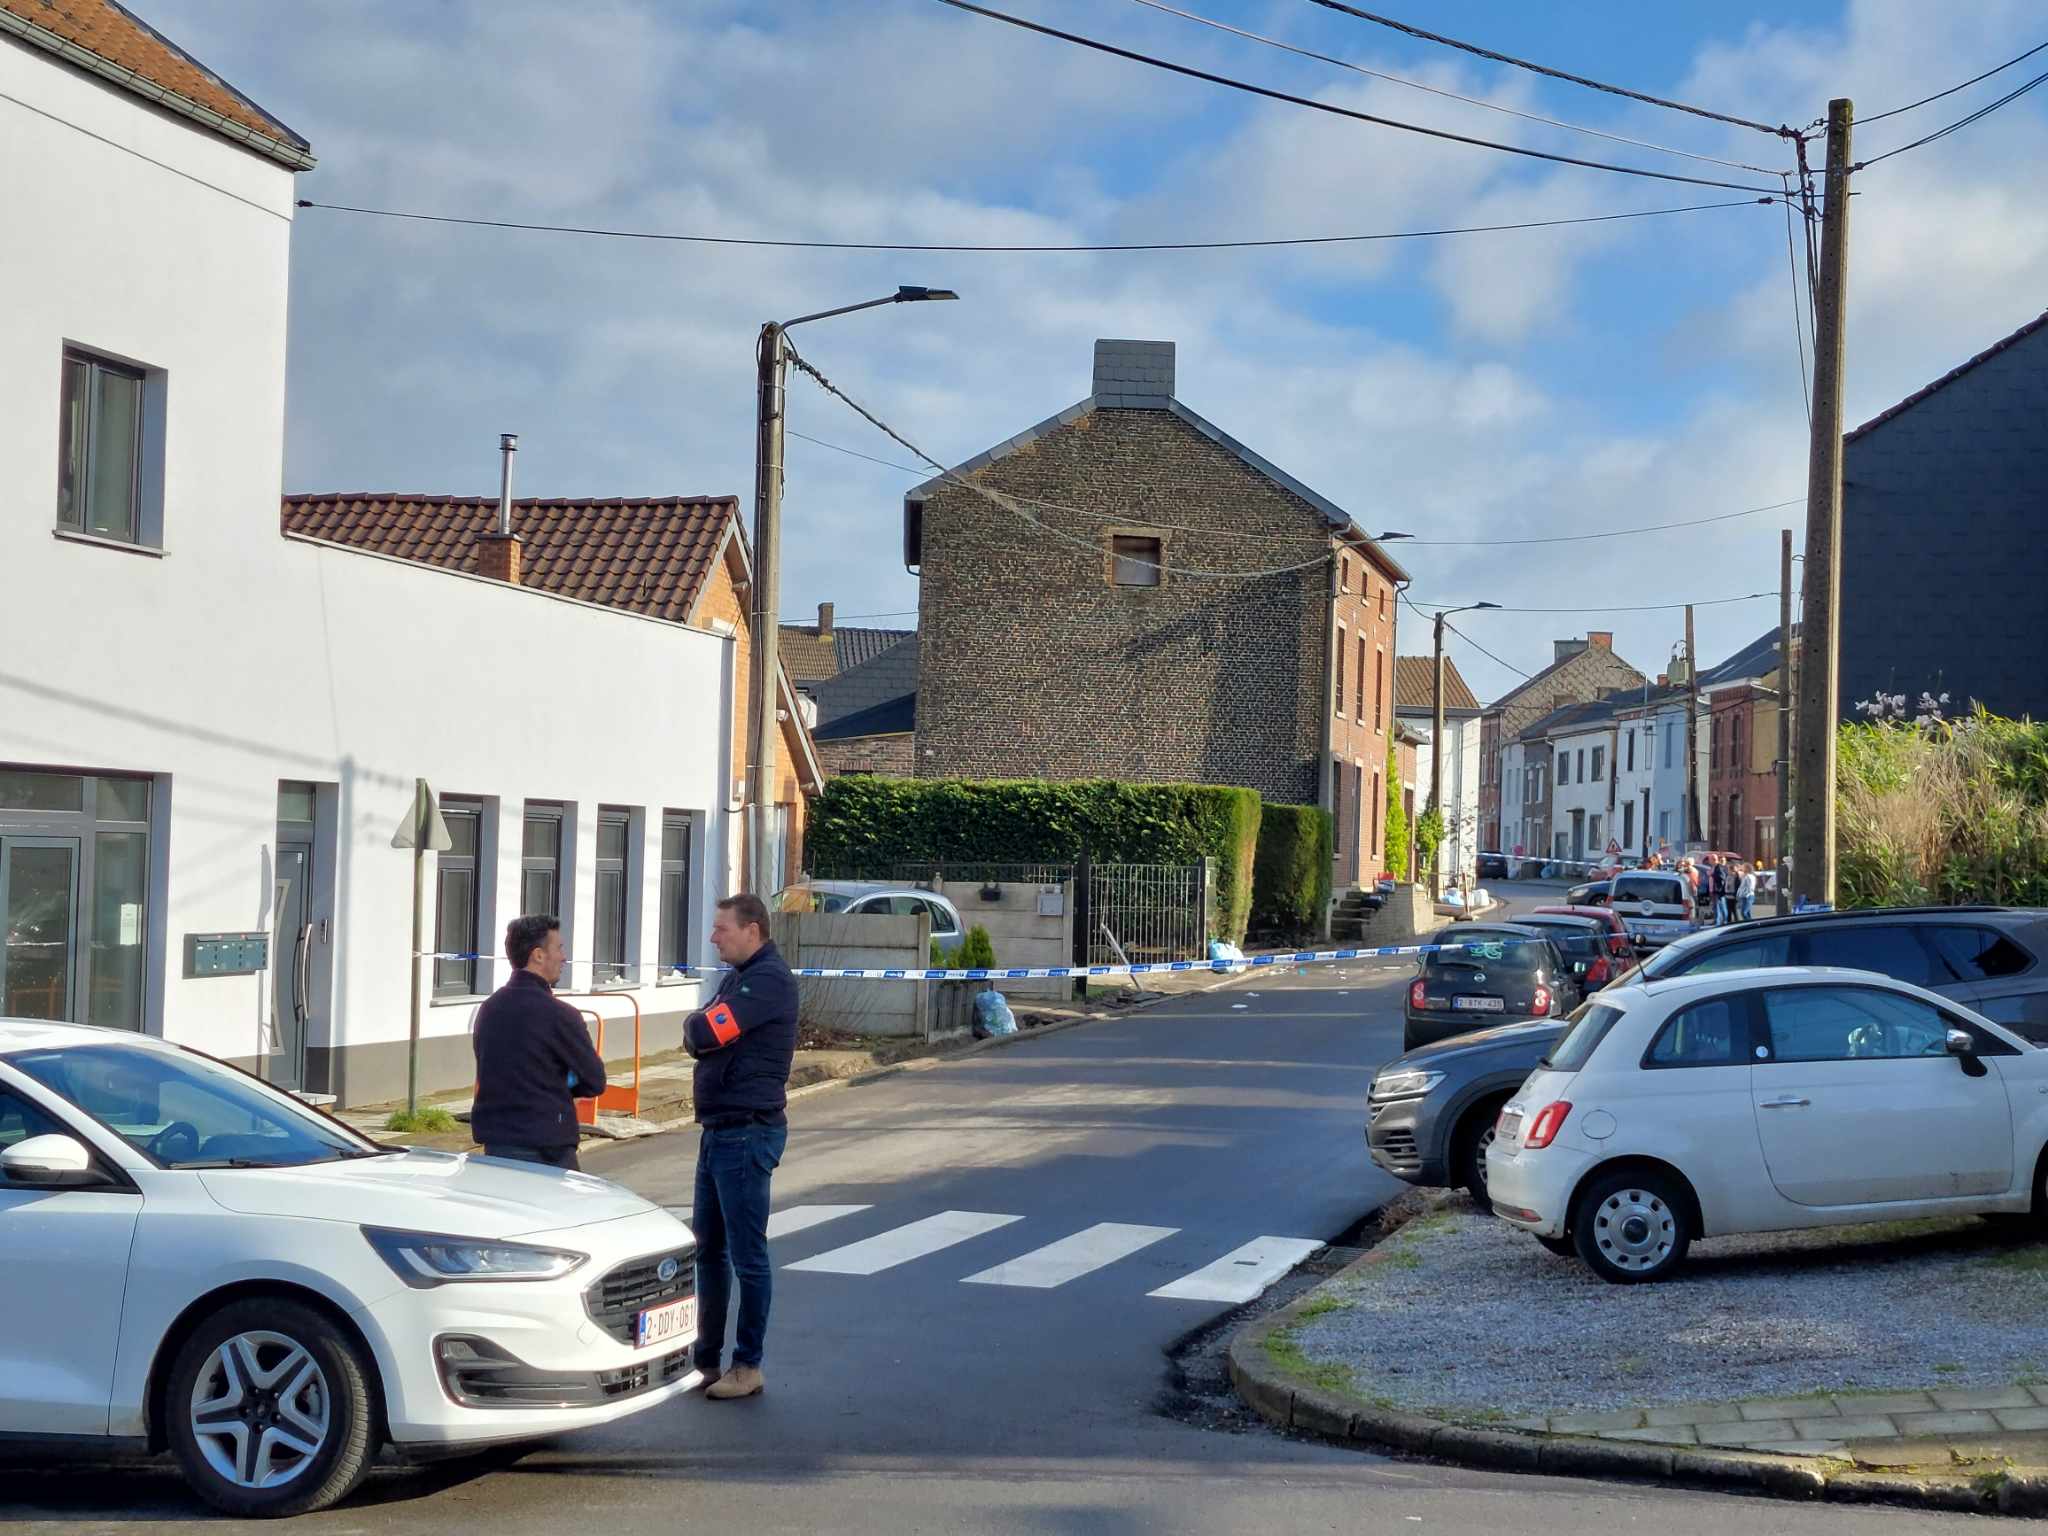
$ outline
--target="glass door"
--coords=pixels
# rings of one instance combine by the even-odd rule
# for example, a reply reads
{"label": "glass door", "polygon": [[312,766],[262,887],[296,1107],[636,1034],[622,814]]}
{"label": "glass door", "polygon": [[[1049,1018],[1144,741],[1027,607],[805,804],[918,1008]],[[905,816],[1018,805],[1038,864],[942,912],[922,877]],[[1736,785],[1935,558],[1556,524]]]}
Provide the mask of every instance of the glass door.
{"label": "glass door", "polygon": [[80,851],[79,839],[14,836],[0,838],[0,1015],[45,1020],[77,1019],[75,988],[77,968],[76,924]]}

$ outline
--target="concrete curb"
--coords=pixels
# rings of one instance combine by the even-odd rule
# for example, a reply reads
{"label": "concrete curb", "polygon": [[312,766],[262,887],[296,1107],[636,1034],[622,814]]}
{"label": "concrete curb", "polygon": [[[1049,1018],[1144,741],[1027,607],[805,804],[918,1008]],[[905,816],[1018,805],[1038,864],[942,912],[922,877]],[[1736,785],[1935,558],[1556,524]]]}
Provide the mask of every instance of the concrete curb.
{"label": "concrete curb", "polygon": [[[1945,1478],[1853,1468],[1837,1460],[1777,1453],[1593,1439],[1458,1422],[1332,1391],[1292,1375],[1272,1359],[1265,1344],[1273,1334],[1298,1324],[1320,1285],[1283,1309],[1245,1324],[1233,1337],[1227,1351],[1229,1377],[1241,1400],[1272,1425],[1363,1448],[1390,1449],[1481,1468],[1569,1476],[1677,1482],[1795,1499],[1902,1504],[1944,1511],[2017,1514],[2048,1514],[2048,1477],[2020,1474]],[[1382,1251],[1374,1250],[1332,1277],[1331,1284],[1379,1260]]]}

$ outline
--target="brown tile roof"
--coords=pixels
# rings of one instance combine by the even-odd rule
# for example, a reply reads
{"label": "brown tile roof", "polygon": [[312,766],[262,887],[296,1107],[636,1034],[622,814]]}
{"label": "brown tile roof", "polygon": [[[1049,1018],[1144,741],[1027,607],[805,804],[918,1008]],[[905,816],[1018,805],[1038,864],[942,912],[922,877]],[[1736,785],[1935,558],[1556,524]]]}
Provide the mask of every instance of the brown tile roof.
{"label": "brown tile roof", "polygon": [[826,681],[878,657],[912,635],[915,630],[834,627],[830,638],[822,637],[815,625],[783,624],[780,629],[779,652],[783,665],[795,684],[806,687]]}
{"label": "brown tile roof", "polygon": [[[737,500],[728,496],[589,500],[515,499],[511,525],[522,541],[522,585],[555,594],[604,604],[675,622],[687,622],[727,531],[737,517]],[[284,532],[474,574],[477,569],[477,539],[496,528],[497,498],[360,493],[286,496],[281,511]]]}
{"label": "brown tile roof", "polygon": [[[1397,710],[1432,709],[1434,697],[1433,657],[1395,657],[1395,706]],[[1446,657],[1444,663],[1444,706],[1451,710],[1479,710],[1481,705],[1451,659]]]}
{"label": "brown tile roof", "polygon": [[115,81],[131,92],[200,121],[217,132],[297,168],[309,168],[313,163],[306,140],[113,0],[0,0],[0,35],[13,36]]}

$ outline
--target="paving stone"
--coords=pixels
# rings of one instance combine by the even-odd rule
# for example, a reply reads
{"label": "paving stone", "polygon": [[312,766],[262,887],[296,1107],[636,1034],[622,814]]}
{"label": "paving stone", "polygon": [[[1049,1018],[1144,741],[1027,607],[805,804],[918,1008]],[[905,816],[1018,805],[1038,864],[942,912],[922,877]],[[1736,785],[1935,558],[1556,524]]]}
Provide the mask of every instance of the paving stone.
{"label": "paving stone", "polygon": [[1612,1430],[1639,1428],[1644,1426],[1644,1413],[1640,1410],[1625,1410],[1607,1413],[1564,1415],[1551,1418],[1549,1428],[1552,1433],[1565,1434],[1597,1433]]}
{"label": "paving stone", "polygon": [[1829,1415],[1834,1412],[1831,1400],[1825,1398],[1746,1401],[1737,1405],[1744,1420],[1778,1420]]}
{"label": "paving stone", "polygon": [[1842,1449],[1841,1441],[1819,1439],[1769,1442],[1768,1447],[1771,1451],[1788,1455],[1825,1456],[1838,1455]]}
{"label": "paving stone", "polygon": [[1648,1409],[1644,1422],[1650,1427],[1687,1425],[1692,1426],[1742,1422],[1742,1415],[1738,1405],[1731,1403],[1702,1403]]}
{"label": "paving stone", "polygon": [[2048,1405],[2048,1385],[2035,1385],[2026,1389],[2038,1404]]}
{"label": "paving stone", "polygon": [[1694,1445],[1698,1443],[1697,1433],[1692,1425],[1672,1424],[1645,1428],[1603,1431],[1598,1434],[1601,1439],[1676,1445]]}
{"label": "paving stone", "polygon": [[1890,1418],[1879,1416],[1869,1416],[1858,1418],[1803,1418],[1794,1421],[1800,1435],[1836,1440],[1895,1437],[1898,1432]]}
{"label": "paving stone", "polygon": [[1834,1401],[1838,1412],[1846,1416],[1937,1411],[1932,1395],[1926,1392],[1902,1392],[1904,1393],[1835,1394]]}
{"label": "paving stone", "polygon": [[1548,1417],[1541,1415],[1507,1420],[1506,1427],[1540,1432],[1549,1431],[1551,1421]]}
{"label": "paving stone", "polygon": [[2036,1406],[2026,1389],[2019,1387],[2001,1389],[1946,1391],[1938,1390],[1931,1393],[1939,1409],[1947,1411],[2014,1409]]}
{"label": "paving stone", "polygon": [[1732,1425],[1701,1426],[1697,1431],[1698,1442],[1704,1446],[1730,1446],[1737,1447],[1763,1445],[1794,1438],[1795,1432],[1791,1421],[1782,1420],[1750,1421]]}
{"label": "paving stone", "polygon": [[2035,1431],[2048,1430],[2048,1407],[2033,1407],[1995,1410],[1994,1416],[2003,1428],[2009,1431]]}
{"label": "paving stone", "polygon": [[1952,1411],[1928,1413],[1893,1415],[1898,1436],[1932,1436],[1962,1434],[1997,1433],[2000,1427],[1992,1413],[1987,1411]]}

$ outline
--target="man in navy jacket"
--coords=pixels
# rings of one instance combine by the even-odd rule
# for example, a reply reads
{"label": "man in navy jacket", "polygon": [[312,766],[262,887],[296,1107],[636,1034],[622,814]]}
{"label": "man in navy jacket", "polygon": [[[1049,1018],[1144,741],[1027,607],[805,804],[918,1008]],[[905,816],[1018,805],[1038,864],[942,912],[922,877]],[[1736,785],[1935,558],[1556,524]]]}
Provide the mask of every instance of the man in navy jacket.
{"label": "man in navy jacket", "polygon": [[552,993],[566,962],[558,917],[528,914],[514,919],[506,930],[505,951],[514,973],[479,1009],[473,1034],[477,1087],[470,1128],[489,1156],[576,1170],[579,1131],[573,1099],[598,1097],[606,1087],[606,1074],[580,1014]]}
{"label": "man in navy jacket", "polygon": [[[707,1007],[687,1017],[684,1046],[695,1062],[693,1096],[701,1134],[693,1207],[699,1324],[694,1361],[709,1383],[706,1397],[722,1400],[754,1396],[764,1388],[761,1366],[771,1295],[771,1273],[767,1245],[771,1177],[787,1145],[786,1088],[797,1040],[798,992],[795,977],[769,937],[770,915],[758,896],[742,894],[720,901],[709,938],[728,969]],[[740,1295],[731,1371],[720,1371],[733,1276],[737,1275]]]}

